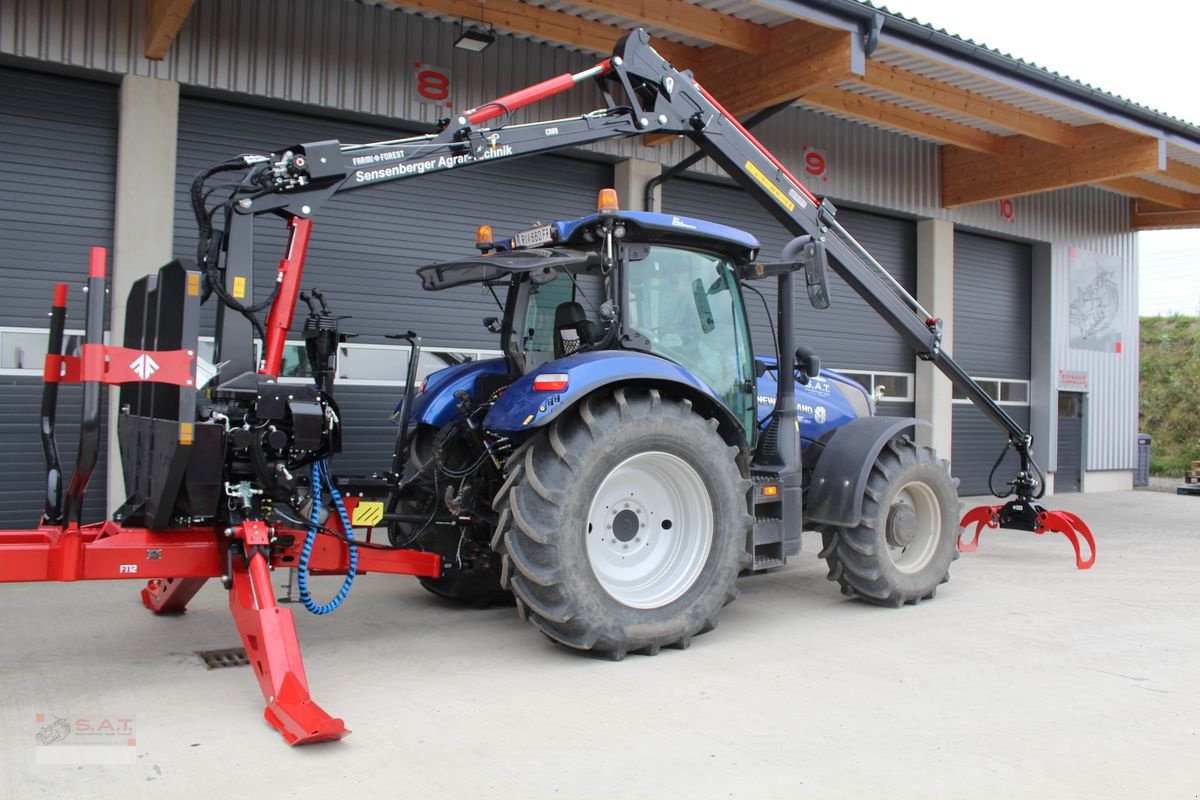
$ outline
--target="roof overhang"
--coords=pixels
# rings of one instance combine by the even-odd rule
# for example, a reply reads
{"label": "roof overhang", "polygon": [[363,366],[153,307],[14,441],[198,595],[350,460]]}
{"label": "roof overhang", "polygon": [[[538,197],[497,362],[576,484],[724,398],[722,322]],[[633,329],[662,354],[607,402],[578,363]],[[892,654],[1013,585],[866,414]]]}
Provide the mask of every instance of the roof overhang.
{"label": "roof overhang", "polygon": [[[1191,226],[1200,207],[1200,128],[949,34],[853,0],[487,0],[361,0],[448,21],[477,20],[511,36],[605,54],[629,30],[642,26],[655,38],[655,48],[679,69],[688,69],[735,114],[743,117],[780,103],[793,103],[833,116],[915,137],[942,146],[942,205],[953,207],[1087,184],[1133,198],[1135,228],[1149,216]],[[146,0],[146,57],[162,58],[185,21],[194,0]]]}

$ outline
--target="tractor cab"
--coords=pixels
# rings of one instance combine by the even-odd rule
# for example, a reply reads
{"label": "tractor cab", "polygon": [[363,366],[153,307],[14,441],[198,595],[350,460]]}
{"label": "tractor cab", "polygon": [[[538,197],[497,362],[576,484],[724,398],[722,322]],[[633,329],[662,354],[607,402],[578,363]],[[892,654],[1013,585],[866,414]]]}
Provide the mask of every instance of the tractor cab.
{"label": "tractor cab", "polygon": [[673,215],[617,211],[614,197],[604,191],[596,214],[535,227],[503,240],[493,240],[486,226],[477,237],[478,255],[418,269],[425,289],[436,290],[469,283],[499,284],[507,287],[507,301],[501,331],[502,347],[512,380],[538,373],[566,374],[589,353],[620,351],[667,360],[670,374],[685,375],[715,402],[724,407],[750,439],[755,428],[754,356],[739,282],[739,270],[752,262],[760,247],[753,236],[728,226]]}

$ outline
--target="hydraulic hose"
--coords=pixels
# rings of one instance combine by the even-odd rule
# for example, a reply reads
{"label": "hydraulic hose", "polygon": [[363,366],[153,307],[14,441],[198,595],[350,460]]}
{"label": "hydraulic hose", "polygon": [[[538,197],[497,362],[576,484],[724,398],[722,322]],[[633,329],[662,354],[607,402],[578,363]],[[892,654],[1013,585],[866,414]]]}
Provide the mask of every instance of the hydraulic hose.
{"label": "hydraulic hose", "polygon": [[[357,547],[352,541],[350,524],[341,495],[335,487],[329,474],[327,460],[313,462],[311,474],[311,488],[312,506],[309,519],[309,526],[297,566],[297,583],[300,599],[307,610],[316,615],[325,615],[337,609],[348,596],[356,576],[358,557]],[[340,589],[328,603],[318,604],[313,598],[308,588],[309,562],[313,546],[321,527],[322,496],[325,489],[329,491],[342,525],[348,550],[349,564],[345,579]]]}

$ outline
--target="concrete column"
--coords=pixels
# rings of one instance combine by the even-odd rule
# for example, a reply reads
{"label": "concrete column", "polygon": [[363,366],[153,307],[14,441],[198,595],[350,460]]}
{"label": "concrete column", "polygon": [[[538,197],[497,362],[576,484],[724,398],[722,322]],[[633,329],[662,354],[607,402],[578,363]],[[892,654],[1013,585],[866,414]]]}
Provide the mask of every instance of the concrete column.
{"label": "concrete column", "polygon": [[652,208],[645,208],[644,196],[647,182],[661,173],[662,165],[658,163],[641,159],[627,159],[617,163],[614,168],[614,182],[622,208],[628,210],[657,212],[661,210],[661,188],[656,188]]}
{"label": "concrete column", "polygon": [[[113,263],[111,278],[111,343],[119,345],[123,342],[126,298],[136,279],[155,272],[172,258],[179,87],[178,82],[128,75],[124,75],[120,88]],[[118,389],[114,386],[109,395],[109,432],[108,509],[110,514],[126,499],[117,442]]]}
{"label": "concrete column", "polygon": [[[917,300],[930,312],[943,320],[942,345],[953,354],[954,302],[954,224],[948,220],[927,219],[917,222]],[[917,426],[916,433],[918,443],[933,447],[942,458],[949,459],[951,452],[952,414],[952,384],[939,370],[928,362],[918,359],[916,364],[914,394],[917,417],[931,421],[934,427]]]}
{"label": "concrete column", "polygon": [[[1057,469],[1057,376],[1055,348],[1049,343],[1054,343],[1052,247],[1049,243],[1037,243],[1032,246],[1031,273],[1031,323],[1030,432],[1033,437],[1032,456],[1047,475],[1047,494],[1054,494],[1053,476]],[[1085,430],[1085,448],[1087,434]]]}

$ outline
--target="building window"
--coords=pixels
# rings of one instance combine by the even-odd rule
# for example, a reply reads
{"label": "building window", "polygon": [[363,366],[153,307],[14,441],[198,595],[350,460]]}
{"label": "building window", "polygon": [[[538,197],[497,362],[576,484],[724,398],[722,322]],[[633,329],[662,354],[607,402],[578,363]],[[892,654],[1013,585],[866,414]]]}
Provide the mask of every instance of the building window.
{"label": "building window", "polygon": [[838,373],[858,382],[871,394],[875,396],[877,402],[913,402],[913,375],[909,373],[877,372],[869,372],[835,369]]}
{"label": "building window", "polygon": [[[336,383],[341,385],[380,386],[404,386],[408,368],[409,346],[403,345],[346,343],[338,346]],[[14,327],[0,327],[0,375],[40,377],[43,373],[48,334],[46,329]],[[500,350],[465,348],[426,347],[422,349],[417,371],[418,382],[437,370],[467,361],[498,357],[502,355]],[[304,341],[287,341],[284,348],[279,379],[280,383],[307,384],[313,381]],[[78,356],[83,342],[83,330],[66,330],[64,334],[64,354]],[[210,336],[201,336],[197,345],[198,357],[212,364],[215,356],[215,339]],[[254,341],[256,361],[262,357],[261,341]]]}
{"label": "building window", "polygon": [[[1019,380],[977,377],[975,381],[991,399],[1002,405],[1028,406],[1030,401],[1030,382],[1026,380]],[[953,400],[957,403],[970,403],[969,399],[956,385],[953,390]]]}
{"label": "building window", "polygon": [[[43,374],[48,338],[48,329],[13,327],[0,327],[0,375],[25,376],[39,376]],[[79,356],[84,337],[83,330],[64,330],[63,355]],[[105,342],[109,335],[105,331]]]}

